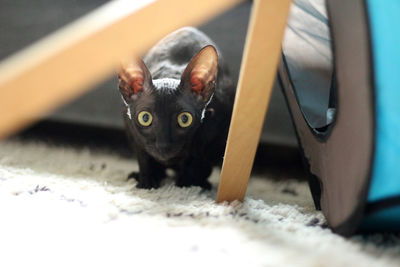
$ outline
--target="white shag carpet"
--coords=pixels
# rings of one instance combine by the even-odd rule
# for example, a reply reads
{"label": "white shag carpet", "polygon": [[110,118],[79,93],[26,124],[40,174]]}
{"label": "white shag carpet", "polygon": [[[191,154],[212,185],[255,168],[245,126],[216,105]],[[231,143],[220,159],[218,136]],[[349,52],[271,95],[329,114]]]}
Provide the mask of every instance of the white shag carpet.
{"label": "white shag carpet", "polygon": [[9,140],[0,145],[0,266],[308,266],[400,266],[400,239],[398,235],[374,235],[366,237],[358,236],[346,239],[334,234],[326,226],[322,214],[314,209],[306,182],[291,180],[277,182],[263,177],[252,177],[248,189],[247,197],[243,204],[218,205],[214,202],[219,172],[215,169],[211,180],[215,188],[210,192],[203,192],[198,188],[176,188],[170,180],[158,190],[143,190],[135,188],[135,180],[126,181],[127,174],[137,169],[136,161],[110,153],[50,145],[40,142]]}

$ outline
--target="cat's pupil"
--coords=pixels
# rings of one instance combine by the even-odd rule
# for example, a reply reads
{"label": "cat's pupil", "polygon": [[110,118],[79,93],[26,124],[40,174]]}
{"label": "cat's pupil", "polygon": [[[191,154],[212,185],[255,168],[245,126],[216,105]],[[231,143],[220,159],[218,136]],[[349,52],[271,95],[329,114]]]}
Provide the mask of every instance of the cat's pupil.
{"label": "cat's pupil", "polygon": [[149,115],[148,114],[144,114],[142,117],[142,118],[144,122],[148,122],[149,120]]}
{"label": "cat's pupil", "polygon": [[183,123],[187,123],[188,121],[188,116],[187,115],[183,115],[181,116],[181,120]]}

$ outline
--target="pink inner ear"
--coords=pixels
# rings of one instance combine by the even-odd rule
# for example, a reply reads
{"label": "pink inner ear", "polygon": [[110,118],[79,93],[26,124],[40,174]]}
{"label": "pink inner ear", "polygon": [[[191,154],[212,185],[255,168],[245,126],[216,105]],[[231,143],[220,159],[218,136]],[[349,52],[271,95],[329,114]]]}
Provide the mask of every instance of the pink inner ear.
{"label": "pink inner ear", "polygon": [[134,94],[138,93],[138,92],[143,90],[143,77],[139,77],[141,76],[134,78],[131,85],[133,89],[134,93]]}
{"label": "pink inner ear", "polygon": [[193,75],[190,80],[190,82],[192,90],[199,94],[200,94],[202,90],[204,85],[203,84],[202,80],[199,78],[197,76]]}

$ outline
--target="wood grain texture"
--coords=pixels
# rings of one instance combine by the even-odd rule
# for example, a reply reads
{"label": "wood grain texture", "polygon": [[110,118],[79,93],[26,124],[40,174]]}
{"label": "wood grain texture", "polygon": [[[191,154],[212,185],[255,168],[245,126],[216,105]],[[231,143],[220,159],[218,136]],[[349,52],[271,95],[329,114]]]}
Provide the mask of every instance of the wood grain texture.
{"label": "wood grain texture", "polygon": [[139,55],[164,36],[169,33],[183,26],[198,24],[237,4],[241,0],[204,0],[200,1],[192,0],[173,0],[145,1],[117,0],[109,3],[88,15],[0,63],[0,138],[4,138],[24,126],[40,118],[53,109],[67,102],[85,92],[90,87],[112,75],[116,67],[122,59]]}
{"label": "wood grain texture", "polygon": [[287,0],[256,0],[254,3],[248,30],[243,58],[230,128],[217,197],[218,202],[239,200],[243,202],[255,155],[271,94],[281,50],[281,44],[291,1]]}

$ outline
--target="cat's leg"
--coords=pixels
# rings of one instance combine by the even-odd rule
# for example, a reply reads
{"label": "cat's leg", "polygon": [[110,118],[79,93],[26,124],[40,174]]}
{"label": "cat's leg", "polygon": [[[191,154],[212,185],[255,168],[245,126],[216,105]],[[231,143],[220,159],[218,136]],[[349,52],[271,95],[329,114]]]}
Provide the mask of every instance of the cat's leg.
{"label": "cat's leg", "polygon": [[136,187],[146,189],[154,188],[158,188],[162,179],[165,178],[165,167],[161,164],[156,161],[144,151],[137,150],[137,155],[139,166],[139,173],[134,172],[129,175],[127,179],[133,178],[137,180],[137,184]]}
{"label": "cat's leg", "polygon": [[212,186],[208,179],[212,171],[212,165],[207,161],[203,159],[196,158],[192,158],[180,166],[180,169],[177,174],[176,181],[176,185],[180,187],[199,186],[205,189],[210,190]]}

